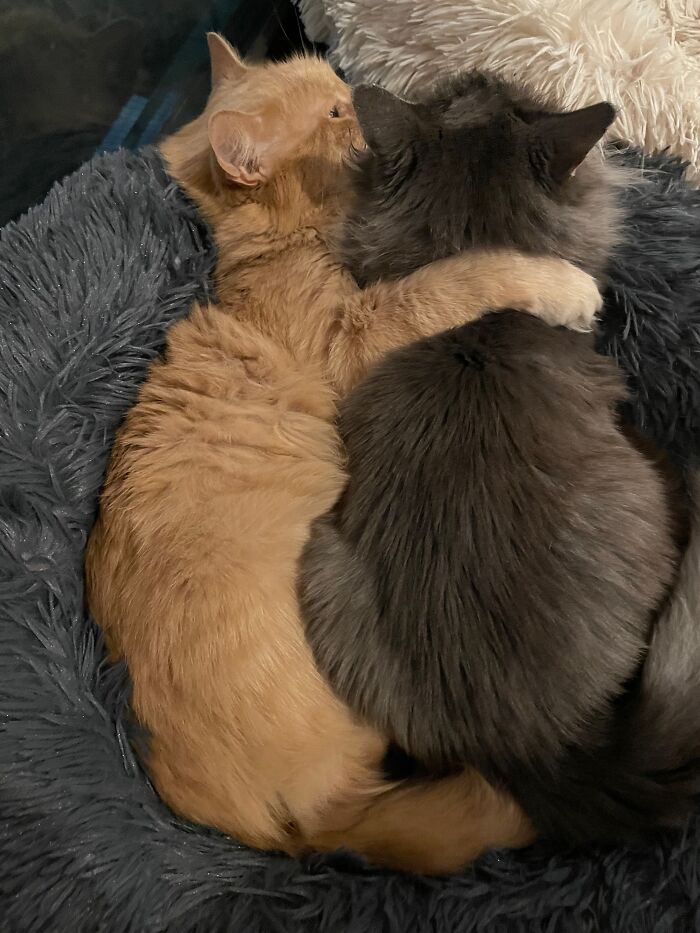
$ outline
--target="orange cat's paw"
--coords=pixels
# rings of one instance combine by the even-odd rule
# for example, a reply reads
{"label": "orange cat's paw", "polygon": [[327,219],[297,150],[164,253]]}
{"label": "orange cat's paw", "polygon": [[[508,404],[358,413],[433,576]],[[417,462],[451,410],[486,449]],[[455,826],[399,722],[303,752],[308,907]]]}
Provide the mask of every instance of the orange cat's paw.
{"label": "orange cat's paw", "polygon": [[557,266],[551,269],[547,277],[549,287],[543,290],[536,296],[528,310],[549,324],[563,326],[578,332],[592,332],[595,323],[596,315],[602,307],[603,301],[596,282],[591,276],[574,266],[562,260],[551,260]]}

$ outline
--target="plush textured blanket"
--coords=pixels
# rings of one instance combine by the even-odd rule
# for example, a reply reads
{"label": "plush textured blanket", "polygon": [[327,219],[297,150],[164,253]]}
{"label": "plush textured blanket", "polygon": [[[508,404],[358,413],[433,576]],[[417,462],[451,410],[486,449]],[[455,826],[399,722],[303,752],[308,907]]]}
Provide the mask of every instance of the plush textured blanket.
{"label": "plush textured blanket", "polygon": [[[139,767],[128,742],[124,672],[106,667],[99,633],[83,613],[82,557],[115,429],[132,401],[170,322],[186,314],[194,296],[206,297],[214,253],[208,234],[192,206],[166,177],[155,152],[99,157],[55,188],[45,203],[0,233],[0,932],[5,933],[311,933],[366,933],[588,931],[688,931],[700,928],[699,886],[700,820],[681,837],[670,837],[636,850],[564,852],[542,845],[518,854],[491,854],[463,876],[429,880],[368,870],[350,856],[315,858],[305,863],[249,850],[213,832],[181,823],[160,803]],[[608,350],[619,350],[636,393],[633,416],[685,456],[697,453],[700,337],[700,194],[681,185],[679,164],[667,160],[652,186],[628,193],[636,211],[629,243],[617,259],[601,342]]]}
{"label": "plush textured blanket", "polygon": [[309,37],[330,46],[330,59],[355,81],[378,83],[397,93],[407,93],[430,84],[436,77],[469,68],[491,71],[540,93],[546,99],[570,109],[606,98],[622,108],[613,128],[614,135],[649,151],[668,147],[691,163],[689,176],[700,182],[700,0],[383,0],[297,0]]}

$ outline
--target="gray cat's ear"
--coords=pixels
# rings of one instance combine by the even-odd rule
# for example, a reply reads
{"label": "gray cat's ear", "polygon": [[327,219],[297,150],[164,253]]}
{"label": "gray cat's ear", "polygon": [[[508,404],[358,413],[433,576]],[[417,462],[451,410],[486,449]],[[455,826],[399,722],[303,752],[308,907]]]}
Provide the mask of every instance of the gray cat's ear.
{"label": "gray cat's ear", "polygon": [[361,85],[353,89],[352,101],[365,141],[371,150],[375,150],[394,144],[409,136],[415,135],[418,127],[418,117],[414,105],[375,85]]}
{"label": "gray cat's ear", "polygon": [[238,79],[246,72],[247,67],[236,51],[224,37],[217,33],[209,32],[207,38],[211,65],[212,87],[216,87],[223,79]]}
{"label": "gray cat's ear", "polygon": [[570,177],[596,143],[601,139],[616,116],[616,111],[613,105],[607,102],[602,102],[572,112],[548,115],[539,120],[533,127],[538,142],[542,147],[552,180],[560,183]]}

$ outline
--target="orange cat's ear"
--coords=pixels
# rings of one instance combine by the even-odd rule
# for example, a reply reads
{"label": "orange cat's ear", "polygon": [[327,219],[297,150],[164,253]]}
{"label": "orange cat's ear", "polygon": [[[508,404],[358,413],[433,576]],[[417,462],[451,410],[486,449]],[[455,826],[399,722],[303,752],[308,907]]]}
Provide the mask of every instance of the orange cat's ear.
{"label": "orange cat's ear", "polygon": [[218,85],[223,79],[238,79],[247,71],[247,67],[234,49],[222,35],[210,31],[207,35],[211,66],[212,86]]}
{"label": "orange cat's ear", "polygon": [[274,120],[262,114],[250,114],[233,110],[216,112],[209,121],[209,138],[211,147],[219,164],[230,180],[240,185],[252,186],[267,182],[284,155],[288,147]]}

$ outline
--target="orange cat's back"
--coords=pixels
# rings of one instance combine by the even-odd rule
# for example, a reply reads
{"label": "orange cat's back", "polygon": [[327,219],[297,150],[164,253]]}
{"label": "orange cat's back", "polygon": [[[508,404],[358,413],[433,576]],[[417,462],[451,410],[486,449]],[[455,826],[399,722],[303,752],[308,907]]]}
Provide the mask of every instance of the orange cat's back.
{"label": "orange cat's back", "polygon": [[156,363],[138,401],[118,435],[97,524],[86,555],[88,601],[105,631],[112,654],[126,658],[134,681],[133,710],[151,735],[148,766],[165,801],[192,818],[220,826],[251,845],[297,849],[297,832],[315,832],[318,809],[342,789],[370,790],[385,746],[373,732],[355,722],[318,675],[298,621],[295,587],[296,564],[313,519],[334,503],[343,481],[336,434],[332,427],[333,395],[312,370],[302,371],[283,350],[224,312],[197,308],[190,319],[175,326],[169,335],[167,363]]}

